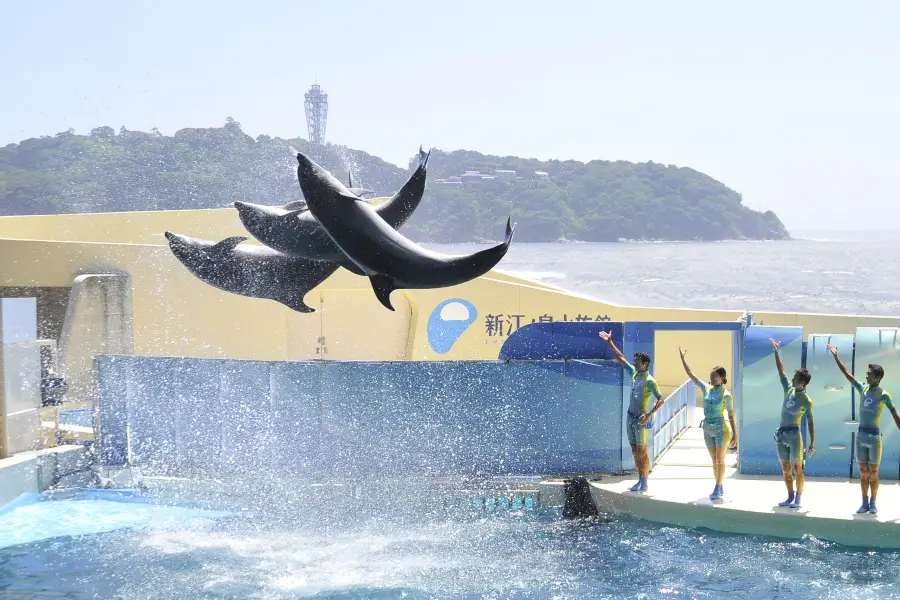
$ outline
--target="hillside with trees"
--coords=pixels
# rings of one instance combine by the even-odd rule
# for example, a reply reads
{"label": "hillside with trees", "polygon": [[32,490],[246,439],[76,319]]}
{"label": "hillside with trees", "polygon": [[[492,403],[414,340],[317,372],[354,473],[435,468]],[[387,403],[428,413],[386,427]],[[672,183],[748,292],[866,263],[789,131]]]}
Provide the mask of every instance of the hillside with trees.
{"label": "hillside with trees", "polygon": [[[553,161],[492,156],[467,151],[443,152],[435,149],[430,158],[425,200],[402,231],[414,241],[459,243],[500,239],[508,214],[517,222],[517,242],[664,240],[788,239],[788,233],[774,212],[756,212],[743,205],[741,195],[708,176],[692,169],[654,163]],[[334,145],[312,146],[304,139],[283,139],[262,135],[254,139],[243,132],[237,122],[229,118],[222,128],[182,129],[172,136],[104,127],[95,128],[86,136],[70,131],[0,147],[0,215],[214,208],[230,206],[236,200],[275,205],[301,198],[291,149],[303,150],[345,182],[349,169],[356,185],[367,187],[380,196],[391,195],[411,173],[367,153]]]}

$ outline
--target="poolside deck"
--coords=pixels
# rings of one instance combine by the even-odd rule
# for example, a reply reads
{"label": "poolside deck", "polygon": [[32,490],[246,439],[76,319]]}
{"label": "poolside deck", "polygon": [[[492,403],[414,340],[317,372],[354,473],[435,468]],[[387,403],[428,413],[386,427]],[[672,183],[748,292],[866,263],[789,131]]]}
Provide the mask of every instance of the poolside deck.
{"label": "poolside deck", "polygon": [[627,513],[645,520],[681,526],[700,527],[723,532],[764,535],[794,539],[807,535],[852,546],[900,550],[900,485],[895,481],[882,483],[879,490],[877,515],[855,513],[860,503],[861,493],[858,480],[806,479],[801,509],[780,508],[776,505],[786,497],[783,479],[740,475],[736,471],[736,454],[727,454],[723,502],[714,504],[708,497],[714,486],[710,461],[699,427],[690,427],[660,459],[650,475],[648,492],[636,493],[627,490],[637,481],[635,476],[611,478],[592,483],[592,496],[601,509],[613,513]]}

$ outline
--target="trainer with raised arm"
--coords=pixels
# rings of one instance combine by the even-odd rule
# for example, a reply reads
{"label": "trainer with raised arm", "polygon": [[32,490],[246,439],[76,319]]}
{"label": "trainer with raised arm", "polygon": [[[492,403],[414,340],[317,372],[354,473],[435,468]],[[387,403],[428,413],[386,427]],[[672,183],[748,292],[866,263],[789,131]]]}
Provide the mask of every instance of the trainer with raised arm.
{"label": "trainer with raised arm", "polygon": [[[639,479],[630,491],[648,491],[647,481],[650,467],[650,461],[647,449],[647,434],[646,423],[664,403],[656,381],[648,371],[651,359],[648,353],[636,352],[633,359],[634,363],[630,364],[615,345],[609,332],[600,332],[599,336],[610,346],[616,358],[631,375],[632,380],[630,401],[626,419],[626,429]],[[656,398],[656,402],[652,409],[648,411],[649,403],[651,396]]]}
{"label": "trainer with raised arm", "polygon": [[862,490],[862,504],[856,513],[866,513],[877,514],[876,499],[879,486],[879,468],[882,452],[882,442],[880,430],[880,419],[885,406],[889,409],[898,428],[900,428],[900,417],[889,393],[880,386],[884,373],[883,366],[876,364],[869,364],[866,371],[866,384],[856,380],[838,356],[838,349],[830,344],[826,347],[832,354],[839,369],[860,395],[858,430],[856,434],[855,450],[860,471],[860,482]]}
{"label": "trainer with raised arm", "polygon": [[[724,494],[723,485],[726,450],[733,433],[737,432],[734,417],[734,403],[732,395],[724,386],[727,381],[727,373],[725,368],[717,366],[711,370],[709,383],[696,377],[686,362],[685,357],[687,350],[678,347],[684,369],[687,375],[704,393],[703,404],[704,417],[703,424],[704,441],[712,460],[715,482],[715,488],[709,499],[715,501],[721,499]],[[726,409],[728,413],[728,423],[724,420]]]}
{"label": "trainer with raised arm", "polygon": [[[801,506],[801,496],[804,486],[804,474],[803,469],[804,445],[800,430],[800,425],[803,415],[807,413],[810,442],[807,456],[811,457],[815,451],[815,433],[812,400],[805,391],[812,377],[806,368],[797,369],[794,373],[790,385],[787,379],[784,367],[779,354],[780,343],[770,338],[774,351],[775,360],[778,373],[784,392],[780,424],[775,436],[778,456],[782,466],[783,475],[789,498],[778,506],[796,508]],[[795,476],[797,484],[796,492],[792,489]]]}

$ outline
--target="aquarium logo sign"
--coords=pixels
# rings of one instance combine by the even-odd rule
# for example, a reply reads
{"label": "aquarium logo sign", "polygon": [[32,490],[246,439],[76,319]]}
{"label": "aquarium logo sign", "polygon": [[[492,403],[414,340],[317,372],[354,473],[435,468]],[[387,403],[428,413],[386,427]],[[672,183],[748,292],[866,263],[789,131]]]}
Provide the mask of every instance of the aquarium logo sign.
{"label": "aquarium logo sign", "polygon": [[430,315],[427,326],[427,335],[429,344],[433,350],[439,354],[445,354],[449,352],[455,343],[477,318],[477,310],[471,302],[460,298],[451,298],[437,305]]}

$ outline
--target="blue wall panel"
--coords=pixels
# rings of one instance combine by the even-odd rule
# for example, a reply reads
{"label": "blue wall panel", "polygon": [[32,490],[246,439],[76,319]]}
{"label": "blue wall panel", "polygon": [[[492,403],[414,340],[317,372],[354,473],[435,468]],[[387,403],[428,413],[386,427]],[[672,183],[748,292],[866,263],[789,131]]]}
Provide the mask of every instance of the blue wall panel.
{"label": "blue wall panel", "polygon": [[257,361],[223,360],[219,362],[219,398],[210,409],[221,418],[217,428],[219,435],[218,467],[221,471],[237,474],[249,474],[258,469],[258,464],[271,464],[274,454],[272,450],[272,413],[270,399],[270,363]]}
{"label": "blue wall panel", "polygon": [[[508,387],[505,375],[508,364],[496,361],[441,363],[436,376],[442,379],[441,394],[436,405],[450,411],[455,416],[450,430],[444,433],[450,443],[452,437],[457,440],[449,454],[459,473],[472,474],[493,474],[509,472],[510,466],[508,453],[513,447],[513,438],[510,427],[512,409],[510,399],[514,393]],[[423,390],[410,386],[410,393],[415,395],[418,414],[431,422],[431,418],[424,416],[431,412],[427,401],[429,388]],[[420,363],[416,369],[431,368],[427,363]],[[438,474],[436,469],[428,469],[430,473]]]}
{"label": "blue wall panel", "polygon": [[340,364],[321,365],[314,362],[282,362],[271,364],[269,385],[271,418],[270,439],[271,464],[279,471],[291,476],[311,475],[326,469],[335,462],[340,462],[342,456],[333,457],[328,454],[334,451],[335,438],[342,439],[347,429],[352,429],[353,423],[347,423],[343,431],[327,427],[324,423],[321,396],[322,381],[329,377],[339,387],[334,393],[343,393],[348,384],[341,384],[341,374],[328,371]]}
{"label": "blue wall panel", "polygon": [[101,450],[101,464],[112,467],[125,465],[127,461],[128,444],[127,435],[128,411],[128,400],[127,395],[129,362],[114,356],[102,356],[96,360],[96,369],[98,380],[98,391],[100,414],[99,433],[103,442]]}
{"label": "blue wall panel", "polygon": [[795,369],[801,366],[803,331],[801,327],[750,326],[744,333],[743,364],[741,384],[742,401],[740,405],[739,467],[741,472],[746,474],[777,475],[782,474],[776,451],[774,437],[780,421],[780,415],[784,394],[777,372],[770,337],[781,342],[780,353],[789,381]]}
{"label": "blue wall panel", "polygon": [[128,391],[131,457],[134,464],[139,464],[145,475],[173,476],[180,474],[177,456],[178,446],[178,431],[177,420],[180,395],[176,382],[172,377],[173,368],[179,360],[175,358],[141,357],[145,360],[135,360],[129,356]]}
{"label": "blue wall panel", "polygon": [[812,399],[816,433],[816,454],[806,462],[806,473],[811,477],[848,477],[850,473],[852,432],[856,429],[845,423],[852,418],[852,387],[836,366],[827,345],[832,344],[843,350],[849,365],[853,344],[853,334],[810,334],[807,343],[806,367],[813,377],[807,391]]}
{"label": "blue wall panel", "polygon": [[216,410],[218,398],[219,382],[219,362],[207,361],[198,364],[188,359],[177,359],[167,372],[168,381],[173,389],[178,390],[174,406],[176,430],[175,442],[176,448],[175,459],[179,473],[189,476],[201,477],[216,472],[216,465],[219,461],[221,422]]}
{"label": "blue wall panel", "polygon": [[504,365],[503,374],[503,422],[509,436],[507,443],[505,468],[511,473],[535,474],[550,471],[552,460],[548,454],[558,441],[552,438],[549,423],[558,417],[559,407],[566,402],[566,380],[565,373],[540,368],[537,364],[521,362]]}
{"label": "blue wall panel", "polygon": [[[900,330],[893,328],[858,328],[856,334],[856,343],[854,377],[864,383],[868,363],[879,364],[884,368],[885,374],[882,381],[882,387],[891,393],[896,406],[900,406]],[[889,411],[885,410],[882,414],[880,425],[883,449],[879,475],[881,479],[897,480],[900,476],[900,434]],[[849,366],[847,353],[839,349],[839,353],[845,363]],[[859,394],[855,394],[857,409],[856,414],[858,418]],[[858,477],[858,465],[854,462],[854,475]]]}
{"label": "blue wall panel", "polygon": [[554,464],[554,471],[568,472],[581,470],[599,472],[603,471],[618,472],[622,470],[621,422],[619,416],[621,408],[621,390],[623,383],[623,370],[617,361],[568,361],[566,365],[567,377],[567,396],[558,416],[549,422],[554,434],[561,442],[555,453],[559,462]]}
{"label": "blue wall panel", "polygon": [[532,323],[519,328],[504,342],[499,354],[500,360],[552,360],[575,359],[613,359],[613,355],[607,343],[600,339],[599,332],[604,331],[610,332],[615,343],[621,350],[624,326],[622,322],[553,322],[551,323]]}
{"label": "blue wall panel", "polygon": [[[133,463],[149,475],[192,476],[250,475],[266,468],[283,476],[305,477],[416,474],[462,474],[471,475],[540,474],[568,471],[620,471],[621,367],[609,361],[558,363],[488,361],[375,363],[322,361],[267,363],[248,361],[133,357],[99,358],[101,413],[106,419],[100,442],[107,465],[121,464],[130,446]],[[132,436],[124,438],[129,424]]]}

